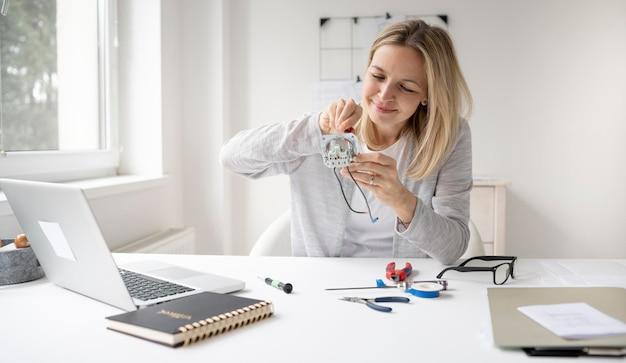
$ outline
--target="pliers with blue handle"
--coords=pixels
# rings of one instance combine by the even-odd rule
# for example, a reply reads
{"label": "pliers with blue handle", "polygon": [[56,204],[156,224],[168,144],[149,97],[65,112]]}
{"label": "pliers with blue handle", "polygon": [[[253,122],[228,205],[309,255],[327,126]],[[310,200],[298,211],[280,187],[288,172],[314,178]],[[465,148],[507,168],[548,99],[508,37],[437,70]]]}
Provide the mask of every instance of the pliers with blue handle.
{"label": "pliers with blue handle", "polygon": [[372,309],[383,312],[391,312],[393,308],[389,307],[380,305],[374,303],[385,302],[392,302],[409,303],[410,299],[406,297],[392,296],[385,297],[370,298],[352,297],[343,297],[339,299],[341,300],[364,304]]}

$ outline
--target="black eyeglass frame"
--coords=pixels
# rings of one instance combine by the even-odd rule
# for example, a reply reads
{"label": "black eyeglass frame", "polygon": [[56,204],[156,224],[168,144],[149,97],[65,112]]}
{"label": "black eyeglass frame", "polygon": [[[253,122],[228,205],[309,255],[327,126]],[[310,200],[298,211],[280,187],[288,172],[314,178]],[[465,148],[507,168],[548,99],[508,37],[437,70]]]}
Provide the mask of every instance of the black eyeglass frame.
{"label": "black eyeglass frame", "polygon": [[[452,270],[460,272],[489,271],[491,271],[493,276],[493,281],[495,285],[501,285],[508,281],[509,276],[515,280],[514,271],[514,265],[517,258],[516,256],[476,256],[468,259],[463,262],[457,266],[448,267],[441,271],[437,276],[437,278],[441,278],[445,272]],[[473,260],[490,261],[508,261],[489,267],[478,267],[466,266],[466,264]],[[498,283],[496,280],[496,271],[499,267],[504,265],[508,265],[507,274],[506,278],[502,282]]]}

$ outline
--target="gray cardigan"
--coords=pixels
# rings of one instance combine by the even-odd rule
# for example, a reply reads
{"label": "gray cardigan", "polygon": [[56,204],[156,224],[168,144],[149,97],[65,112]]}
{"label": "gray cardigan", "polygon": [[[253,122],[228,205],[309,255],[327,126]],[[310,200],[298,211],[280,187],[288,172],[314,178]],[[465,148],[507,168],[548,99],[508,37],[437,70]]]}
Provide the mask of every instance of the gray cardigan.
{"label": "gray cardigan", "polygon": [[[291,230],[292,252],[294,256],[339,256],[349,211],[332,170],[323,165],[321,154],[321,135],[318,112],[292,121],[267,125],[239,132],[221,148],[220,159],[222,165],[234,172],[252,178],[257,178],[280,174],[290,175],[291,199]],[[452,264],[465,252],[469,238],[468,224],[470,192],[472,185],[471,137],[468,122],[461,120],[457,141],[450,154],[432,174],[419,181],[409,179],[405,174],[414,151],[414,144],[409,142],[403,164],[398,166],[400,180],[405,187],[419,198],[413,219],[406,230],[397,221],[393,237],[393,257],[432,257],[444,264]],[[341,177],[346,196],[351,197],[355,187],[352,180]]]}

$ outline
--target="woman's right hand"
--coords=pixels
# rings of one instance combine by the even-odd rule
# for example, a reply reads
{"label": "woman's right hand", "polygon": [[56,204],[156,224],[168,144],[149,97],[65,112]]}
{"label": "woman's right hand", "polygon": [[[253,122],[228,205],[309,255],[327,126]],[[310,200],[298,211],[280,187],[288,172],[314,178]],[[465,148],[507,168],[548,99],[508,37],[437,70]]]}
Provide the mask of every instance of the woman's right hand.
{"label": "woman's right hand", "polygon": [[319,121],[320,130],[321,130],[323,134],[340,133],[346,132],[355,126],[362,114],[362,107],[356,103],[353,99],[349,99],[346,101],[341,98],[330,104],[326,110],[321,113]]}

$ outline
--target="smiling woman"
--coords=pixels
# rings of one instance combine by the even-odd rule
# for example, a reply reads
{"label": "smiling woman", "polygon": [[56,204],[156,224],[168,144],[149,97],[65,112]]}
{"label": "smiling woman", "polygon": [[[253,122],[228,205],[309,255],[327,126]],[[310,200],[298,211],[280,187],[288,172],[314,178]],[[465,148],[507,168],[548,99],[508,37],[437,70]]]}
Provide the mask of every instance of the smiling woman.
{"label": "smiling woman", "polygon": [[[382,106],[398,104],[404,112],[396,116],[400,123],[390,132],[398,138],[401,132],[411,133],[419,146],[410,167],[409,175],[419,180],[430,173],[450,150],[457,135],[461,116],[469,116],[472,101],[470,93],[460,69],[451,40],[446,31],[419,21],[409,21],[392,25],[376,39],[370,51],[368,72],[363,91],[363,107],[373,112],[366,112],[360,124],[360,135],[370,145],[378,149],[385,148],[384,140],[379,140],[382,128],[388,128],[388,124],[380,121],[378,115]],[[395,87],[400,92],[391,93],[394,88],[386,89],[381,87]],[[386,92],[375,98],[381,90]],[[396,76],[391,80],[389,75]]]}
{"label": "smiling woman", "polygon": [[[287,173],[291,180],[291,226],[292,250],[295,255],[319,256],[408,257],[433,257],[444,263],[452,263],[466,251],[469,235],[469,195],[472,183],[470,127],[461,115],[470,108],[471,98],[457,62],[451,39],[444,30],[427,24],[420,20],[408,20],[391,25],[380,34],[371,47],[362,92],[363,106],[341,100],[330,105],[326,112],[283,123],[278,123],[240,132],[223,147],[220,158],[224,166],[240,174],[253,178]],[[334,173],[325,166],[320,155],[322,135],[354,129],[364,149],[342,173],[346,179],[338,184]],[[359,212],[369,208],[377,218],[368,218]],[[346,207],[340,193],[353,201]]]}

